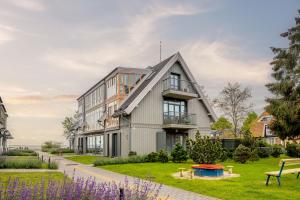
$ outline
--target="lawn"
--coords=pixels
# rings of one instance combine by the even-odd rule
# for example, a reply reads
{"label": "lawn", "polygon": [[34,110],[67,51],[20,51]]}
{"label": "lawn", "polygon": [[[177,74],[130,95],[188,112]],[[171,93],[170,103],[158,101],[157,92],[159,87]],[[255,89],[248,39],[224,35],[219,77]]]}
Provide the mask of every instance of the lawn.
{"label": "lawn", "polygon": [[[280,158],[268,158],[253,162],[249,162],[246,164],[239,164],[232,161],[228,161],[221,164],[225,165],[233,165],[234,173],[240,174],[240,177],[215,181],[199,180],[187,180],[175,179],[170,175],[173,173],[178,172],[178,168],[183,167],[188,169],[191,166],[192,162],[179,164],[171,163],[152,163],[130,164],[125,164],[101,166],[101,168],[128,175],[142,178],[153,177],[156,182],[177,187],[198,193],[223,199],[268,199],[300,199],[300,179],[296,180],[296,175],[293,174],[282,177],[282,187],[278,187],[275,179],[271,179],[271,184],[267,187],[265,184],[265,177],[264,172],[276,170],[280,170],[278,165]],[[293,166],[296,167],[300,167],[300,166]]]}
{"label": "lawn", "polygon": [[103,159],[110,159],[102,156],[86,155],[78,155],[76,156],[67,156],[63,158],[67,159],[72,160],[72,161],[77,162],[84,164],[93,164],[96,160]]}
{"label": "lawn", "polygon": [[46,183],[48,179],[49,181],[49,178],[57,180],[62,180],[64,176],[63,173],[57,172],[32,172],[28,173],[22,172],[0,172],[1,182],[3,182],[5,185],[10,177],[11,179],[18,178],[22,183],[23,181],[29,184],[31,183],[34,184],[41,181],[43,177]]}

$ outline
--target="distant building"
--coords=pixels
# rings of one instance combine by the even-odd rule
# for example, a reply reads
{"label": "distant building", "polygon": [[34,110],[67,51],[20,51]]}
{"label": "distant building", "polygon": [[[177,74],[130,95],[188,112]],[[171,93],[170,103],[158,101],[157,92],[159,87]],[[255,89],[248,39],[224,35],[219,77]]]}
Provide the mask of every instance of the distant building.
{"label": "distant building", "polygon": [[113,70],[95,85],[78,98],[78,105],[79,121],[76,133],[74,137],[74,147],[75,151],[81,153],[92,152],[99,153],[105,156],[127,156],[132,151],[138,154],[145,154],[162,149],[165,149],[170,152],[176,143],[181,143],[183,146],[188,136],[193,137],[198,129],[203,134],[210,134],[210,124],[216,120],[216,116],[182,57],[179,52],[153,66],[142,69],[138,68],[130,68],[118,67]]}
{"label": "distant building", "polygon": [[273,145],[274,144],[284,144],[282,140],[275,135],[273,131],[269,128],[270,125],[274,119],[272,115],[271,116],[268,112],[264,112],[254,121],[253,121],[250,127],[250,131],[253,137],[257,138],[261,138],[266,142],[269,144]]}
{"label": "distant building", "polygon": [[7,150],[7,140],[9,139],[13,139],[10,132],[7,129],[7,119],[8,115],[6,109],[4,105],[1,96],[0,98],[0,154],[5,151]]}

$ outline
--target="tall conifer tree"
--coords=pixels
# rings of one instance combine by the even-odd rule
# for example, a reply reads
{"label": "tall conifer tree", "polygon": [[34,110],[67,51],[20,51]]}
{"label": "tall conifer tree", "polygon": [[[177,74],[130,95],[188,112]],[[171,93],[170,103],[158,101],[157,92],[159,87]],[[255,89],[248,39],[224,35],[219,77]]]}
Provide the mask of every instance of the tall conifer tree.
{"label": "tall conifer tree", "polygon": [[267,89],[274,95],[271,97],[266,99],[268,105],[266,108],[269,113],[273,115],[275,119],[270,128],[274,131],[277,136],[282,139],[289,139],[293,140],[299,138],[300,134],[300,53],[300,9],[298,15],[295,19],[296,25],[288,30],[287,32],[281,34],[281,37],[288,39],[289,43],[288,48],[278,48],[270,47],[275,55],[271,64],[273,67],[272,77],[276,80],[275,81],[266,85]]}

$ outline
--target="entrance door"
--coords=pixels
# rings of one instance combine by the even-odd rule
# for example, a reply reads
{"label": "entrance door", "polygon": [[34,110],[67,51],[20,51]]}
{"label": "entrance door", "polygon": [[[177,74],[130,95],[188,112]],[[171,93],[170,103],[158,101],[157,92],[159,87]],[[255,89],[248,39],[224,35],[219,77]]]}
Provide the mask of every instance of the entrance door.
{"label": "entrance door", "polygon": [[112,156],[114,157],[118,156],[118,150],[117,152],[118,148],[118,138],[117,133],[114,133],[112,136]]}
{"label": "entrance door", "polygon": [[173,133],[169,132],[171,133],[167,133],[166,138],[167,151],[170,152],[174,149],[176,144],[178,143],[182,145],[184,148],[186,145],[186,143],[187,133]]}

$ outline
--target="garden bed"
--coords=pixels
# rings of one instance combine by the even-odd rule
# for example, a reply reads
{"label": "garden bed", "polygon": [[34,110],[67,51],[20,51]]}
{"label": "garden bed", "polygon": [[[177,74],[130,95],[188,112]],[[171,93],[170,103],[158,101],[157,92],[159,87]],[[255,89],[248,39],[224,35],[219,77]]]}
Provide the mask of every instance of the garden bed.
{"label": "garden bed", "polygon": [[58,167],[56,163],[54,162],[49,162],[51,163],[46,162],[42,162],[37,156],[0,156],[0,169],[57,169]]}
{"label": "garden bed", "polygon": [[109,159],[109,158],[101,156],[87,155],[76,155],[72,156],[67,156],[63,158],[76,162],[89,165],[89,164],[92,165],[95,161],[105,159]]}

